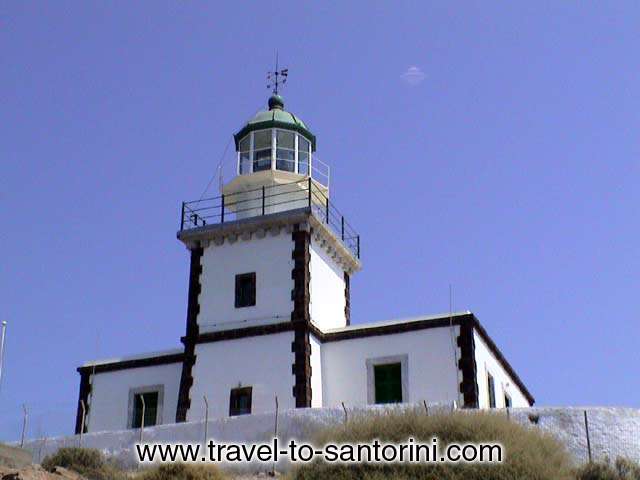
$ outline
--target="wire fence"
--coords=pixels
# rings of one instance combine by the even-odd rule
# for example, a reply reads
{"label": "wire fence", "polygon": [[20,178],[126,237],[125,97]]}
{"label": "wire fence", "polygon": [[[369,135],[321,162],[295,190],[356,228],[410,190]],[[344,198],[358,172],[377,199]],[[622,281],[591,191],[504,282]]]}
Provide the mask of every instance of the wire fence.
{"label": "wire fence", "polygon": [[[239,422],[238,432],[247,431],[246,421],[256,425],[254,430],[264,432],[273,431],[274,435],[287,435],[299,430],[299,417],[305,417],[318,428],[333,423],[347,423],[357,416],[376,409],[416,408],[428,415],[456,412],[458,408],[455,402],[430,404],[425,401],[415,404],[404,404],[380,406],[349,406],[342,402],[338,407],[326,408],[282,410],[275,399],[273,413],[228,418],[209,418],[209,403],[204,398],[200,421],[185,424],[163,425],[159,430],[155,427],[144,427],[118,432],[91,433],[82,435],[72,435],[77,406],[65,404],[49,408],[26,408],[11,412],[10,418],[7,411],[0,412],[0,430],[3,434],[3,440],[20,445],[31,451],[36,462],[62,446],[79,446],[107,448],[110,442],[119,447],[123,446],[122,435],[130,439],[131,443],[146,439],[157,441],[164,435],[168,441],[172,438],[179,438],[185,441],[200,441],[210,435],[216,437],[222,432],[233,432],[235,422]],[[562,443],[577,462],[614,460],[620,457],[640,462],[640,410],[619,408],[563,408],[496,409],[490,411],[508,417],[511,421],[552,434]],[[464,413],[471,414],[477,411],[462,409]]]}

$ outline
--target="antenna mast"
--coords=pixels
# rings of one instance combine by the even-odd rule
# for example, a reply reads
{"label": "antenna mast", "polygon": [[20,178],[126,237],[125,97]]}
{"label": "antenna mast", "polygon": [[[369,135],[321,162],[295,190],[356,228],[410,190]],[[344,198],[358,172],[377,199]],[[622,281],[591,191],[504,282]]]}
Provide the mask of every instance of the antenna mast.
{"label": "antenna mast", "polygon": [[267,82],[268,80],[267,88],[272,89],[273,95],[278,95],[279,91],[279,87],[285,84],[287,80],[288,74],[288,68],[283,69],[279,70],[278,59],[278,53],[276,52],[275,70],[267,72]]}

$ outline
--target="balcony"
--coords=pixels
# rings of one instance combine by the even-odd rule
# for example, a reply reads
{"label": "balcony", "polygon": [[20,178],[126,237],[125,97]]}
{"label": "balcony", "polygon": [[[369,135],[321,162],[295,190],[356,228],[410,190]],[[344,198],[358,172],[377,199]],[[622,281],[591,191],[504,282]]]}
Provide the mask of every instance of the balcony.
{"label": "balcony", "polygon": [[331,231],[351,253],[355,258],[360,259],[360,237],[328,198],[326,186],[310,178],[278,185],[264,187],[182,203],[180,233],[209,225],[221,224],[294,210],[306,210]]}

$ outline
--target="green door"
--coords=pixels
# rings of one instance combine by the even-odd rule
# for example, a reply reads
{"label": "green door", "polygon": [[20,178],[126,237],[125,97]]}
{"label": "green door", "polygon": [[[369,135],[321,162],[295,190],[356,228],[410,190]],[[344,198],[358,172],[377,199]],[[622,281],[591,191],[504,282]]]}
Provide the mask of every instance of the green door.
{"label": "green door", "polygon": [[402,396],[402,389],[401,366],[400,362],[395,364],[374,365],[375,387],[375,404],[400,403],[403,401]]}

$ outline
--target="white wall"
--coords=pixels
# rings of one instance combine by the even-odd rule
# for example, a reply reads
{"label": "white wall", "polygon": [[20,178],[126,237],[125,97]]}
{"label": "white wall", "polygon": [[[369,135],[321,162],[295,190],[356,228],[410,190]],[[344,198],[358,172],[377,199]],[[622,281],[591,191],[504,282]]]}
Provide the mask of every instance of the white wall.
{"label": "white wall", "polygon": [[174,423],[175,419],[182,363],[171,364],[137,368],[96,374],[92,378],[92,387],[88,425],[88,432],[111,430],[119,430],[128,428],[129,396],[130,389],[155,385],[164,385],[162,416],[161,423]]}
{"label": "white wall", "polygon": [[310,362],[311,366],[311,378],[312,398],[311,407],[323,407],[323,393],[322,370],[322,360],[321,356],[322,344],[318,341],[314,335],[310,334],[311,356]]}
{"label": "white wall", "polygon": [[[199,298],[200,312],[197,318],[201,333],[214,330],[245,327],[257,324],[279,323],[289,319],[294,306],[290,296],[294,285],[290,274],[294,266],[292,255],[294,246],[291,234],[282,229],[278,235],[273,236],[268,232],[264,238],[259,238],[254,234],[250,240],[244,241],[240,239],[233,243],[226,242],[219,246],[212,244],[204,250],[202,259],[201,290]],[[250,272],[256,272],[256,306],[235,308],[235,275]]]}
{"label": "white wall", "polygon": [[209,412],[210,418],[228,417],[230,390],[239,386],[252,386],[252,414],[275,411],[275,395],[278,396],[279,405],[281,409],[294,408],[293,388],[295,380],[292,371],[294,356],[291,347],[294,337],[293,331],[281,333],[257,336],[238,339],[197,344],[195,349],[196,361],[192,371],[194,382],[190,391],[191,405],[187,417],[187,421],[198,421],[204,417],[204,404],[203,397],[206,393],[209,403]]}
{"label": "white wall", "polygon": [[[408,354],[408,397],[404,402],[450,402],[459,398],[458,390],[457,369],[454,359],[450,328],[434,328],[424,330],[381,336],[376,336],[325,343],[322,345],[323,381],[324,385],[323,405],[327,407],[339,406],[342,401],[348,406],[367,405],[367,375],[366,360],[370,358]],[[459,335],[458,327],[454,327],[454,336]]]}
{"label": "white wall", "polygon": [[328,256],[323,248],[312,238],[310,249],[310,315],[313,323],[323,330],[342,327],[346,326],[345,307],[346,303],[345,294],[344,272],[342,268],[338,267],[333,259]]}
{"label": "white wall", "polygon": [[496,399],[496,407],[501,408],[505,407],[504,393],[508,393],[512,400],[512,407],[530,407],[529,403],[518,387],[497,360],[480,335],[474,330],[475,353],[477,370],[477,380],[479,392],[479,408],[489,408],[488,372],[492,375],[494,379]]}

